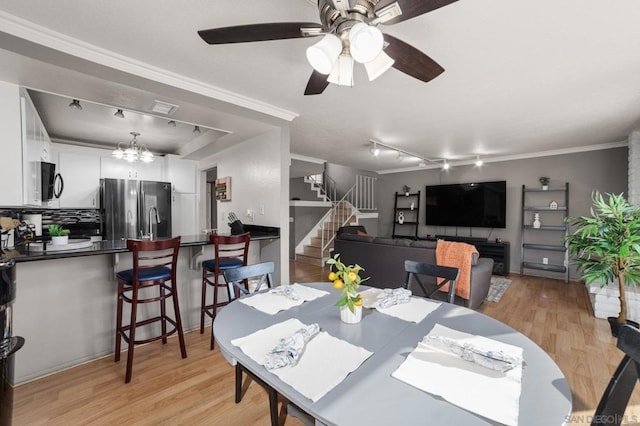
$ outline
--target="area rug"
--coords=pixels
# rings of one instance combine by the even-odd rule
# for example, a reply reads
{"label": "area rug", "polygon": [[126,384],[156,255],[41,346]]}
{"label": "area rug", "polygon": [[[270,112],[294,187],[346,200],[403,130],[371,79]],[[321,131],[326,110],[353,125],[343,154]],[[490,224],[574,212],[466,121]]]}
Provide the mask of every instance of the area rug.
{"label": "area rug", "polygon": [[491,280],[491,284],[489,290],[486,300],[495,303],[499,302],[504,293],[509,286],[513,280],[505,278],[492,276]]}

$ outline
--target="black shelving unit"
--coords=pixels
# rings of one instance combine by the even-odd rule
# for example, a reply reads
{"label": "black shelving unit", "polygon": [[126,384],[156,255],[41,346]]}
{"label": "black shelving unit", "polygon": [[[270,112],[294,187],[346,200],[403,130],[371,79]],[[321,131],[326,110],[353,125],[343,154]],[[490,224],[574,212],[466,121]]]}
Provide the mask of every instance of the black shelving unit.
{"label": "black shelving unit", "polygon": [[[408,194],[395,192],[393,225],[392,238],[408,238],[417,239],[419,222],[420,190],[416,193],[410,193]],[[399,219],[400,213],[405,218],[401,224]],[[413,208],[411,207],[413,202]]]}
{"label": "black shelving unit", "polygon": [[[568,248],[565,242],[570,228],[565,219],[569,216],[569,182],[561,187],[552,187],[545,189],[522,186],[521,231],[521,258],[520,275],[522,276],[526,269],[539,270],[563,274],[565,283],[569,281],[569,263]],[[537,227],[533,225],[533,217],[537,212],[540,216],[542,224]],[[541,260],[544,253],[548,253],[547,261],[551,256],[553,261],[545,263]],[[551,201],[557,202],[557,206],[551,207]],[[560,200],[554,199],[554,193]]]}

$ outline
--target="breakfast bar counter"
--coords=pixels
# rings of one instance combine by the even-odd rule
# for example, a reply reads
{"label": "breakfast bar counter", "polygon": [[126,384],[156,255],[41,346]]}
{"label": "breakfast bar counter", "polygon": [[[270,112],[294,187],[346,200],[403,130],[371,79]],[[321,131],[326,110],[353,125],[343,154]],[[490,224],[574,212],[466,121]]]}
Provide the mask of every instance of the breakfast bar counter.
{"label": "breakfast bar counter", "polygon": [[[86,248],[48,252],[19,250],[4,251],[4,255],[15,259],[18,263],[16,269],[17,296],[13,306],[14,327],[13,334],[23,336],[26,342],[15,362],[15,383],[19,384],[91,360],[113,353],[116,316],[116,290],[115,271],[132,268],[132,256],[126,247],[126,241],[99,241]],[[182,236],[177,266],[178,295],[184,331],[199,327],[200,304],[202,275],[201,262],[214,257],[214,248],[209,242],[207,235]],[[249,264],[264,261],[274,261],[278,272],[280,263],[280,232],[253,231],[248,258]],[[283,278],[274,273],[274,278],[280,282]],[[168,344],[175,344],[171,338]]]}

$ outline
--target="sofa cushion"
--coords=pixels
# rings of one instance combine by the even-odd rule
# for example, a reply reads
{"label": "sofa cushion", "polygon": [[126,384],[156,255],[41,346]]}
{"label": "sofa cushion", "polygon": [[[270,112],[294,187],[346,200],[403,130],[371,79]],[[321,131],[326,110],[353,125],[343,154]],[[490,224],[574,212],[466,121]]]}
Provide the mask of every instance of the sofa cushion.
{"label": "sofa cushion", "polygon": [[376,238],[372,236],[364,236],[353,233],[354,234],[348,233],[342,233],[337,236],[338,239],[350,241],[354,241],[365,242],[369,243],[373,242]]}
{"label": "sofa cushion", "polygon": [[421,248],[434,249],[435,249],[436,245],[436,241],[424,240],[417,240],[411,242],[411,247]]}
{"label": "sofa cushion", "polygon": [[396,246],[410,247],[411,242],[413,240],[405,239],[381,238],[376,238],[372,241],[375,243],[378,244]]}

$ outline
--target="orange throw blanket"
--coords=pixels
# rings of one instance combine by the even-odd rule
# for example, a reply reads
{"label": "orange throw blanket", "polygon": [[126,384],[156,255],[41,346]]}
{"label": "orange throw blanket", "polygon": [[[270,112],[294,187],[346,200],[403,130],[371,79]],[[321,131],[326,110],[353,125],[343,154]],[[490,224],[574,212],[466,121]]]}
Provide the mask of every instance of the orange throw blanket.
{"label": "orange throw blanket", "polygon": [[[460,297],[468,300],[470,296],[470,279],[472,254],[479,254],[475,246],[469,244],[457,242],[450,242],[438,239],[436,247],[436,261],[437,265],[455,267],[459,269],[460,271],[456,285],[456,289],[455,294]],[[442,287],[441,291],[448,291],[449,284]]]}

